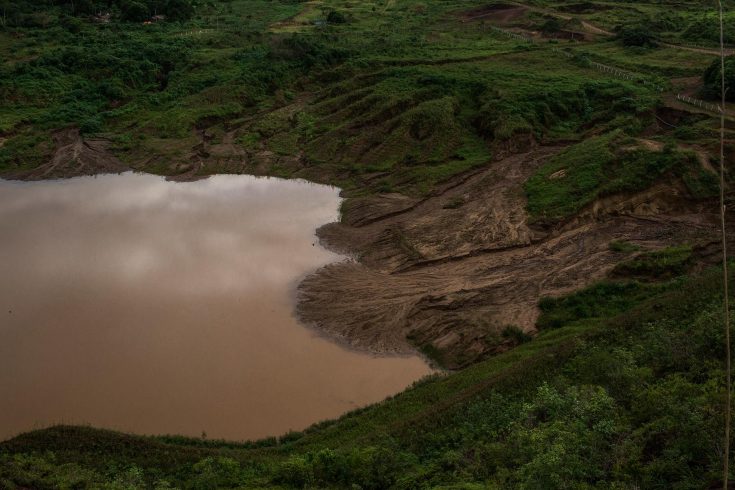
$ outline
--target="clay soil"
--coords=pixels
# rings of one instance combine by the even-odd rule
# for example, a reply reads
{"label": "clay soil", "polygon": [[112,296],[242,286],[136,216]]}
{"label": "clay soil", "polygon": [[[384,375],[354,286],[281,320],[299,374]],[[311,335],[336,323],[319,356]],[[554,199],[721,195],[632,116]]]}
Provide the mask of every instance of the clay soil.
{"label": "clay soil", "polygon": [[[632,256],[610,250],[610,241],[628,241],[647,251],[685,242],[704,245],[717,241],[716,206],[691,199],[681,181],[663,182],[642,193],[609,196],[586,208],[574,218],[558,223],[530,223],[522,185],[536,169],[563,147],[529,145],[522,153],[516,153],[450,180],[422,199],[392,193],[346,200],[341,222],[324,225],[317,233],[324,246],[350,256],[354,259],[328,266],[307,277],[299,287],[298,315],[306,323],[352,347],[378,354],[407,354],[422,350],[447,368],[458,368],[514,346],[515,339],[501,334],[510,325],[533,335],[540,298],[569,293],[606,277],[616,264]],[[108,152],[105,140],[84,140],[75,129],[56,132],[53,157],[41,167],[17,177],[32,180],[124,171],[127,167]],[[201,131],[185,162],[187,168],[172,167],[167,170],[179,180],[189,180],[215,173],[268,173],[269,156],[262,152],[247,156],[234,142],[235,131],[230,131],[215,145],[205,131]],[[314,181],[329,181],[332,175],[296,174]],[[300,169],[298,158],[280,163]],[[566,179],[566,173],[556,173],[549,178]]]}
{"label": "clay soil", "polygon": [[685,242],[703,244],[717,241],[716,206],[692,203],[683,185],[677,182],[661,183],[643,193],[608,197],[593,204],[571,220],[553,225],[530,225],[522,185],[537,167],[561,148],[544,147],[495,162],[482,170],[456,178],[427,199],[418,200],[395,194],[346,201],[342,222],[326,225],[317,232],[324,246],[352,255],[355,260],[329,265],[306,279],[301,285],[298,312],[302,319],[352,346],[377,353],[409,353],[418,348],[430,354],[446,367],[457,368],[511,347],[513,342],[501,334],[509,324],[533,334],[540,297],[565,294],[605,278],[617,263],[631,256],[610,249],[610,241],[625,240],[647,251]]}
{"label": "clay soil", "polygon": [[109,141],[101,139],[84,139],[76,128],[69,128],[55,132],[52,136],[54,148],[51,158],[44,164],[28,172],[24,172],[8,177],[25,180],[36,180],[62,178],[86,175],[93,175],[103,173],[118,173],[128,170],[128,167],[108,151]]}

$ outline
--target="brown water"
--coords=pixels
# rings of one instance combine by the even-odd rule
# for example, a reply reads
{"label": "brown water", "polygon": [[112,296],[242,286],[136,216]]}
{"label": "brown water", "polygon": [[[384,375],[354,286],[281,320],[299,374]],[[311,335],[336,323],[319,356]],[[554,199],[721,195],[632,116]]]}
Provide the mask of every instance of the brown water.
{"label": "brown water", "polygon": [[32,183],[0,182],[0,441],[19,432],[56,423],[83,423],[146,434],[172,433],[234,439],[257,438],[299,429],[393,394],[430,371],[419,358],[377,358],[343,349],[299,324],[294,315],[296,285],[304,275],[340,257],[315,244],[314,228],[337,218],[338,189],[303,182],[238,176],[219,176],[192,183],[170,183],[158,177],[132,173]]}

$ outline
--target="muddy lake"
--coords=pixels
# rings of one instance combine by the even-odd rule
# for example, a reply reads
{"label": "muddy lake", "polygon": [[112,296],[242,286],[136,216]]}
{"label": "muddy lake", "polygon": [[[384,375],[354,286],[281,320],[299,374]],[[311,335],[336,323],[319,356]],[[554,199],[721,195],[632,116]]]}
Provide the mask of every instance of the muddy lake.
{"label": "muddy lake", "polygon": [[217,176],[195,182],[173,183],[156,176],[127,173],[28,183],[0,181],[0,401],[0,439],[55,423],[84,424],[144,434],[179,434],[239,440],[284,434],[392,395],[431,371],[419,357],[375,357],[346,349],[300,324],[294,315],[298,282],[306,275],[327,263],[345,259],[318,246],[314,229],[338,218],[338,189],[306,182],[238,176]]}

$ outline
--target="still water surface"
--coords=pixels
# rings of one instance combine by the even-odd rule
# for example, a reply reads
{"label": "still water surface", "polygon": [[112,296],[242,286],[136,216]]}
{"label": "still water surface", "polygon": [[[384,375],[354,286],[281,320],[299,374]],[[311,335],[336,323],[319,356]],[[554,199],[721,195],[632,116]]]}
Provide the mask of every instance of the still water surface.
{"label": "still water surface", "polygon": [[430,371],[419,358],[377,358],[343,349],[299,324],[294,315],[296,285],[304,275],[340,257],[316,245],[315,228],[338,218],[338,189],[304,182],[222,175],[191,183],[172,183],[155,176],[132,173],[30,183],[0,182],[0,440],[26,430],[55,423],[83,423],[146,434],[172,433],[234,439],[257,438],[299,429],[393,394]]}

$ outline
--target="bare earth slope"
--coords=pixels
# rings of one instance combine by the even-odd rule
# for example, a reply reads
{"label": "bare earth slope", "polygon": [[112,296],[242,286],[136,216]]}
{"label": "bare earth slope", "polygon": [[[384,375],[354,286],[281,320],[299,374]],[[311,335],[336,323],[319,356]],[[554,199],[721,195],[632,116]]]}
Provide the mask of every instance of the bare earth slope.
{"label": "bare earth slope", "polygon": [[301,285],[298,312],[304,320],[358,348],[380,353],[390,352],[405,353],[419,347],[448,367],[460,367],[511,346],[513,341],[500,335],[509,324],[533,332],[540,297],[567,293],[603,278],[617,263],[630,257],[610,249],[610,241],[626,240],[648,250],[684,242],[703,244],[717,239],[714,217],[703,213],[678,183],[661,183],[641,194],[611,196],[595,203],[569,222],[535,229],[529,225],[522,186],[533,171],[560,148],[543,148],[497,161],[478,172],[456,178],[427,199],[418,202],[392,194],[348,202],[342,222],[324,226],[318,232],[324,244],[338,250],[352,252],[358,260],[331,265],[308,277]]}
{"label": "bare earth slope", "polygon": [[77,128],[70,128],[56,131],[52,137],[55,147],[51,159],[46,163],[28,172],[12,176],[11,177],[27,180],[36,180],[71,177],[85,175],[92,175],[102,173],[118,173],[129,169],[121,161],[108,151],[109,142],[102,139],[84,139]]}

